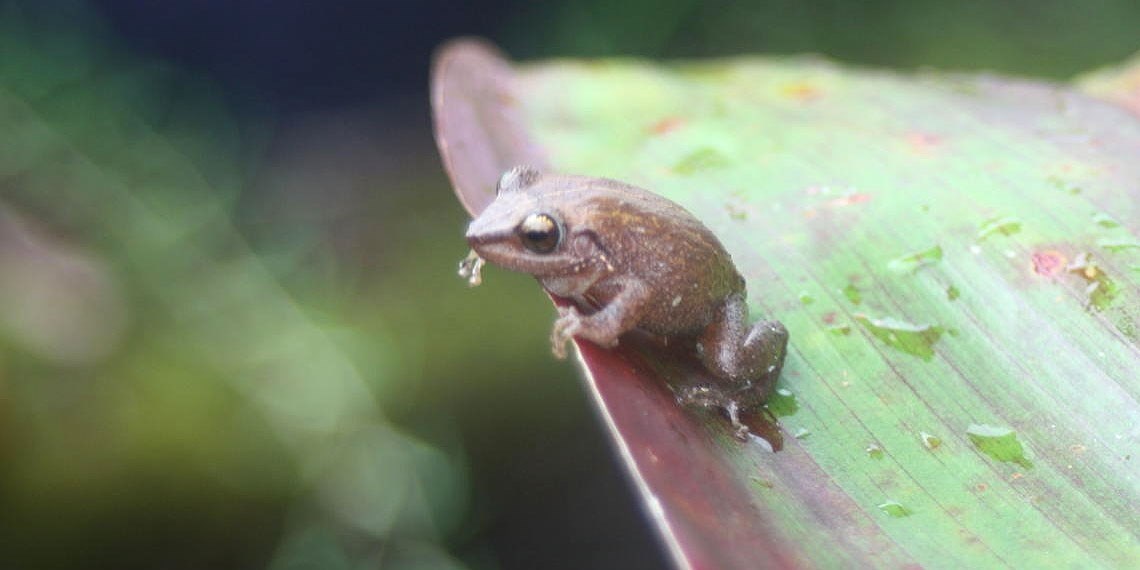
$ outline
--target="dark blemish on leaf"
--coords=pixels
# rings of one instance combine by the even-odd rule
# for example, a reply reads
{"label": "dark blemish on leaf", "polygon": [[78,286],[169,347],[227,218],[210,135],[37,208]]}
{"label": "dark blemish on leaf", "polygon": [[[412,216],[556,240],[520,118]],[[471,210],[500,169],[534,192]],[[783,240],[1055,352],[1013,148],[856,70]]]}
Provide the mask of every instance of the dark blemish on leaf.
{"label": "dark blemish on leaf", "polygon": [[1031,257],[1034,272],[1039,275],[1047,277],[1055,277],[1061,274],[1065,267],[1068,260],[1061,252],[1054,250],[1044,250],[1046,251],[1034,252]]}
{"label": "dark blemish on leaf", "polygon": [[1092,215],[1094,223],[1104,228],[1111,229],[1119,227],[1119,222],[1107,214],[1101,212],[1097,212]]}
{"label": "dark blemish on leaf", "polygon": [[919,251],[907,254],[893,260],[888,263],[888,268],[893,272],[902,274],[911,273],[924,266],[932,264],[941,260],[943,256],[943,251],[939,245],[938,245]]}
{"label": "dark blemish on leaf", "polygon": [[1074,195],[1081,194],[1082,190],[1079,186],[1071,185],[1061,178],[1056,176],[1051,176],[1047,179],[1054,187],[1069,194]]}
{"label": "dark blemish on leaf", "polygon": [[1120,288],[1092,259],[1091,255],[1087,253],[1080,253],[1067,268],[1069,272],[1078,275],[1087,282],[1085,293],[1087,297],[1085,307],[1086,309],[1100,311],[1106,309],[1120,293]]}
{"label": "dark blemish on leaf", "polygon": [[853,304],[857,305],[861,304],[862,298],[860,289],[856,286],[854,282],[849,282],[842,291],[845,297]]}
{"label": "dark blemish on leaf", "polygon": [[877,443],[870,443],[865,449],[865,451],[870,458],[875,459],[882,459],[885,454],[883,448]]}
{"label": "dark blemish on leaf", "polygon": [[831,334],[839,336],[846,336],[850,334],[851,330],[850,325],[843,323],[837,323],[837,313],[833,311],[825,314],[822,319],[826,326],[826,330],[830,332]]}
{"label": "dark blemish on leaf", "polygon": [[999,217],[988,220],[982,224],[977,234],[977,240],[983,240],[996,233],[1008,236],[1018,233],[1021,229],[1022,222],[1016,217]]}
{"label": "dark blemish on leaf", "polygon": [[778,388],[769,398],[765,406],[775,417],[779,418],[793,415],[799,411],[798,401],[794,393],[785,388]]}
{"label": "dark blemish on leaf", "polygon": [[754,476],[749,479],[757,486],[766,489],[770,489],[774,488],[774,484],[770,480]]}
{"label": "dark blemish on leaf", "polygon": [[689,175],[702,170],[725,167],[729,164],[729,160],[721,153],[715,149],[708,147],[704,147],[693,152],[683,158],[673,166],[673,171],[678,174],[685,175]]}
{"label": "dark blemish on leaf", "polygon": [[909,516],[914,512],[896,501],[888,501],[878,505],[877,508],[886,514],[894,518],[901,518]]}
{"label": "dark blemish on leaf", "polygon": [[800,292],[798,297],[801,304],[806,306],[814,303],[815,299],[807,292]]}
{"label": "dark blemish on leaf", "polygon": [[959,289],[952,285],[949,285],[946,290],[947,300],[951,301],[955,301],[960,297],[960,293]]}
{"label": "dark blemish on leaf", "polygon": [[926,432],[920,432],[920,439],[924,447],[930,450],[934,450],[940,447],[942,444],[941,438]]}
{"label": "dark blemish on leaf", "polygon": [[1125,237],[1107,238],[1102,238],[1097,241],[1097,246],[1111,252],[1115,253],[1131,249],[1140,249],[1140,241],[1131,236],[1123,236]]}
{"label": "dark blemish on leaf", "polygon": [[862,314],[856,314],[855,318],[867,331],[880,340],[892,347],[927,361],[931,360],[934,355],[933,345],[938,341],[943,333],[943,327],[927,324],[916,324],[889,317],[874,319]]}
{"label": "dark blemish on leaf", "polygon": [[1031,469],[1034,465],[1025,455],[1025,450],[1015,431],[1009,428],[999,427],[983,424],[971,424],[966,431],[968,437],[975,447],[993,459],[1004,462],[1014,463],[1025,469]]}

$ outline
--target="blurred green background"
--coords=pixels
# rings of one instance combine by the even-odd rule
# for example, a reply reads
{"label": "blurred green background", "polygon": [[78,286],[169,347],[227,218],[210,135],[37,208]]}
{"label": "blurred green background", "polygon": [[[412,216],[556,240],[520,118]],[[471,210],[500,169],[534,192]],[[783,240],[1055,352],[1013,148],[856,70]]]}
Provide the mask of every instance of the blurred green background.
{"label": "blurred green background", "polygon": [[426,90],[430,51],[447,38],[467,34],[487,35],[515,57],[637,55],[651,57],[703,57],[748,52],[821,54],[848,63],[909,69],[989,70],[1058,79],[1124,59],[1140,47],[1140,4],[1132,0],[965,2],[922,0],[722,2],[718,1],[393,2],[356,0],[0,1],[0,568],[657,568],[663,564],[569,363],[552,360],[546,338],[554,311],[530,278],[489,269],[483,286],[469,291],[455,274],[466,216],[452,196],[432,143]]}

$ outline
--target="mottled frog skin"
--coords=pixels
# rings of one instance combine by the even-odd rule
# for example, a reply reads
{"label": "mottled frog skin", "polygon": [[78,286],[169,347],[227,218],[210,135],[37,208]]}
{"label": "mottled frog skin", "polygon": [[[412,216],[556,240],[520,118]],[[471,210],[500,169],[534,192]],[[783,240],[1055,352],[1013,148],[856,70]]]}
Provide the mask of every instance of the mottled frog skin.
{"label": "mottled frog skin", "polygon": [[574,302],[561,309],[551,337],[555,354],[564,357],[566,343],[572,336],[613,348],[622,334],[636,328],[661,336],[694,342],[704,366],[730,388],[750,384],[769,391],[782,367],[789,335],[778,320],[749,324],[744,282],[724,247],[709,229],[681,206],[646,190],[615,180],[584,176],[546,174],[529,167],[516,167],[502,175],[495,200],[470,224],[465,238],[475,252],[489,263],[534,275],[551,294]]}

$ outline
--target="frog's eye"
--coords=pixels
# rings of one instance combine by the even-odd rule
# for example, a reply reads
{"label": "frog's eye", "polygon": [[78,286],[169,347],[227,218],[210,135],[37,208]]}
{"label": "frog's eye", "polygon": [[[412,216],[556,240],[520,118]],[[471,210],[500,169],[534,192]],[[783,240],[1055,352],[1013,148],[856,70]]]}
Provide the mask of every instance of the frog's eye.
{"label": "frog's eye", "polygon": [[524,246],[532,252],[543,254],[549,253],[557,247],[562,237],[561,225],[551,216],[543,213],[535,213],[527,216],[516,230]]}

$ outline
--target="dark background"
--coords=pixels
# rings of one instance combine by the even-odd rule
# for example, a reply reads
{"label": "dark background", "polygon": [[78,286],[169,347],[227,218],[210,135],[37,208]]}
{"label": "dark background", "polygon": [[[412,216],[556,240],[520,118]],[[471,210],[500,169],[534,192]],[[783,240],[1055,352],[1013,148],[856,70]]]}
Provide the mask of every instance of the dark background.
{"label": "dark background", "polygon": [[[553,311],[530,279],[489,270],[483,287],[468,291],[454,273],[466,216],[452,197],[431,139],[427,86],[431,52],[446,39],[467,34],[489,37],[516,58],[579,56],[705,57],[743,53],[817,53],[848,63],[904,69],[988,70],[1058,79],[1122,60],[1140,47],[1140,4],[1127,0],[1078,3],[1056,0],[951,3],[928,0],[709,2],[674,0],[520,2],[228,0],[50,2],[0,1],[6,32],[64,69],[78,57],[96,62],[66,89],[100,91],[98,79],[124,69],[158,69],[165,81],[132,92],[122,105],[172,140],[208,179],[241,240],[312,323],[347,334],[338,345],[360,371],[376,409],[368,424],[396,432],[401,451],[413,450],[413,489],[393,520],[366,525],[321,501],[329,487],[308,473],[309,457],[325,444],[299,448],[225,369],[200,370],[197,356],[144,340],[156,331],[180,346],[184,328],[154,304],[141,276],[149,271],[101,238],[100,219],[114,220],[115,203],[86,222],[76,222],[63,199],[36,201],[12,190],[0,195],[0,210],[19,213],[115,273],[129,317],[124,338],[110,354],[78,364],[54,360],[22,345],[19,334],[0,331],[0,459],[0,565],[7,567],[219,568],[296,567],[658,568],[664,564],[569,363],[551,360],[546,340]],[[174,129],[169,118],[189,107],[206,109]],[[141,359],[163,372],[122,373]],[[386,438],[364,454],[386,462]],[[380,488],[402,478],[383,474],[367,480]],[[33,104],[42,95],[14,88]],[[181,200],[173,188],[162,199]]]}

